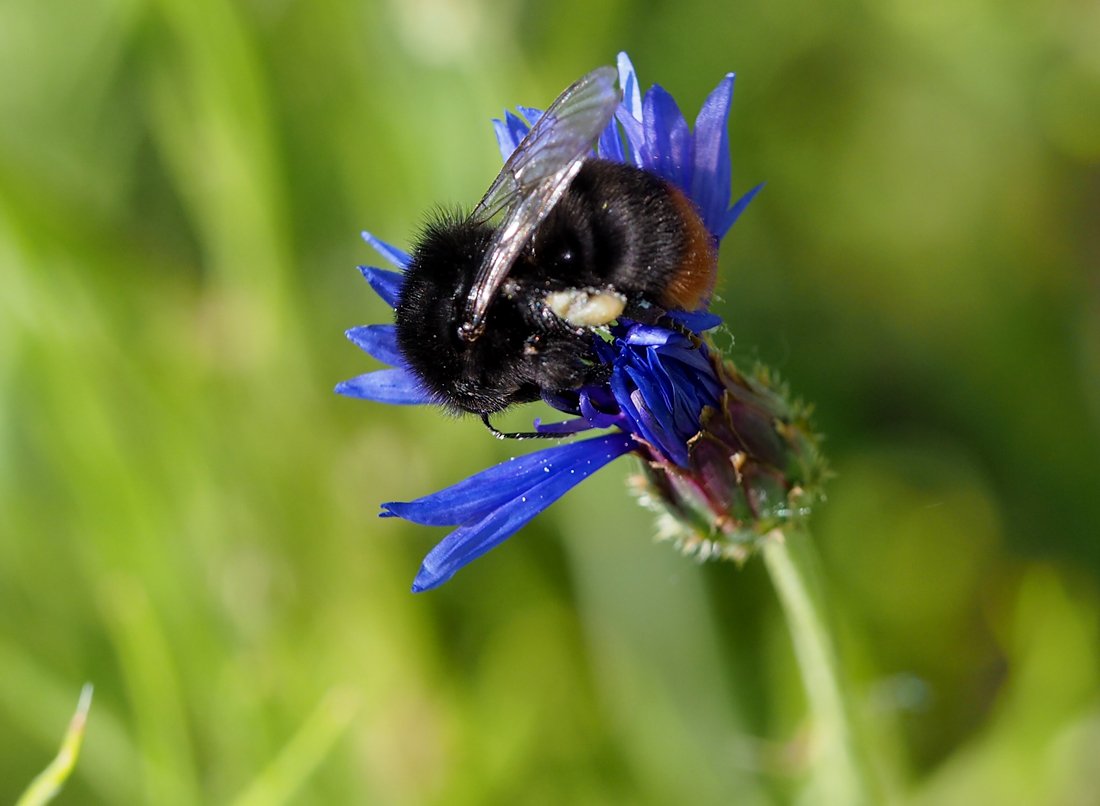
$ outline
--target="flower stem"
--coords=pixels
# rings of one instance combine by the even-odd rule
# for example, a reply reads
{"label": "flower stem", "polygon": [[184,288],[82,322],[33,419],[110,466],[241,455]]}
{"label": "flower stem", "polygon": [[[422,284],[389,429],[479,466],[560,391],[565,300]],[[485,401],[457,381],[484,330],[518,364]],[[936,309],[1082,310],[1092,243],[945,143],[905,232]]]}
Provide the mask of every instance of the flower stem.
{"label": "flower stem", "polygon": [[792,530],[785,534],[776,529],[764,542],[764,559],[784,613],[790,633],[812,717],[815,738],[814,773],[817,788],[813,802],[825,804],[866,804],[878,802],[875,786],[864,756],[860,753],[832,642],[818,592],[814,590],[814,567],[816,559],[807,534]]}

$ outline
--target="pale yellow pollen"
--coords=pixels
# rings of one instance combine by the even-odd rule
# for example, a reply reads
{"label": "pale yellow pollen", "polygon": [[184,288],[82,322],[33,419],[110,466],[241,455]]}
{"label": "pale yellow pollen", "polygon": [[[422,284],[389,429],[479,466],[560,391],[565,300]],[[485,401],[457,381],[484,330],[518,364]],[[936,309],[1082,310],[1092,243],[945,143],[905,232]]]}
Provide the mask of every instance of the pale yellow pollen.
{"label": "pale yellow pollen", "polygon": [[582,288],[574,288],[548,293],[544,299],[546,306],[561,319],[576,327],[597,327],[609,324],[620,316],[625,309],[626,299],[622,294],[604,289]]}

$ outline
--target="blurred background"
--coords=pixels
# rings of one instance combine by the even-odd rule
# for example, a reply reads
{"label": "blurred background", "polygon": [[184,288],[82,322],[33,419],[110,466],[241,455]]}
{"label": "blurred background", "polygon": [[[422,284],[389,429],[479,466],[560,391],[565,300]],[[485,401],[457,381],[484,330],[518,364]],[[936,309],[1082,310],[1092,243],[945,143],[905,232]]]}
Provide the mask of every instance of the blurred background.
{"label": "blurred background", "polygon": [[381,261],[358,237],[361,228],[405,245],[434,205],[475,202],[500,165],[488,120],[516,102],[542,106],[580,74],[628,50],[644,85],[662,83],[690,117],[726,71],[739,73],[731,124],[735,193],[768,182],[723,245],[720,295],[739,358],[772,364],[815,409],[836,476],[811,523],[849,683],[889,796],[900,803],[1095,804],[1100,732],[1100,5],[1077,0],[995,4],[971,0],[726,4],[692,1],[601,4],[470,0],[86,0],[0,1],[0,684],[0,801],[9,802],[52,756],[84,680],[97,686],[85,749],[62,803],[785,803],[798,799],[814,749],[788,635],[762,564],[700,566],[653,540],[654,526],[625,490],[631,459],[600,472],[513,539],[431,594],[408,592],[421,557],[446,532],[375,517],[380,501],[413,499],[531,447],[493,441],[477,422],[335,397],[332,385],[376,366],[342,337],[345,328],[389,318],[354,267]]}

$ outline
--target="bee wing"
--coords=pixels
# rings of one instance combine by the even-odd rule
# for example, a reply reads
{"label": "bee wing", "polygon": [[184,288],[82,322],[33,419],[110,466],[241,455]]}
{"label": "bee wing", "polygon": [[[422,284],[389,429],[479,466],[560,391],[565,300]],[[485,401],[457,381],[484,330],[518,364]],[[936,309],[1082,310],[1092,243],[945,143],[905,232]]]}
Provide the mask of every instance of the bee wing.
{"label": "bee wing", "polygon": [[471,215],[473,221],[486,221],[504,209],[508,212],[496,231],[473,283],[468,298],[463,333],[475,334],[479,331],[487,308],[511,267],[533,233],[561,198],[579,169],[590,148],[610,121],[621,99],[616,69],[608,66],[593,70],[566,89],[546,110],[519,144]]}
{"label": "bee wing", "polygon": [[610,121],[621,99],[621,93],[616,86],[617,70],[607,65],[592,71],[564,90],[535,123],[517,147],[472,213],[471,218],[478,221],[486,221],[511,204],[516,197],[543,181],[551,178],[574,161],[582,157]]}

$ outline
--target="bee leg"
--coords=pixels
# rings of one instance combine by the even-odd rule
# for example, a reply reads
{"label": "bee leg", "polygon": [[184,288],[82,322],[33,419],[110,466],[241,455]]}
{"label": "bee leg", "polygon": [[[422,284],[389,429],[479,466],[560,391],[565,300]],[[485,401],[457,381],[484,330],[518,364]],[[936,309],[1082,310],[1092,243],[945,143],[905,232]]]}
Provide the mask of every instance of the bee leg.
{"label": "bee leg", "polygon": [[657,321],[658,325],[678,333],[688,338],[696,345],[703,343],[700,336],[684,324],[671,316],[661,315]]}
{"label": "bee leg", "polygon": [[517,440],[536,439],[560,439],[562,435],[558,434],[538,432],[502,432],[493,426],[490,421],[488,414],[482,414],[481,419],[486,428],[498,439],[513,439]]}

